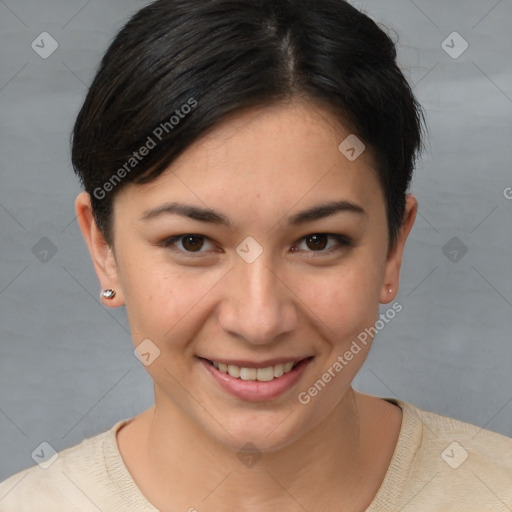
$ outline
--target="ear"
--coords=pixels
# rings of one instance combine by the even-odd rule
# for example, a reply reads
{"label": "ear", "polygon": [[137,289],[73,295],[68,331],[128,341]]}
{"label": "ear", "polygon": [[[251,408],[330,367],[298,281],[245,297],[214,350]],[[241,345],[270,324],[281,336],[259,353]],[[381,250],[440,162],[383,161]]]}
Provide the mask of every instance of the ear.
{"label": "ear", "polygon": [[107,289],[111,289],[115,290],[116,294],[113,299],[107,299],[100,295],[100,299],[105,306],[114,307],[119,307],[124,305],[124,299],[118,273],[118,269],[115,254],[107,244],[103,235],[97,226],[93,215],[90,196],[87,192],[81,192],[77,197],[75,203],[75,210],[80,228],[90,252],[93,262],[102,290]]}
{"label": "ear", "polygon": [[406,203],[404,215],[399,235],[394,247],[389,251],[386,260],[385,274],[380,299],[381,304],[386,304],[394,300],[398,293],[400,272],[405,244],[408,236],[413,226],[416,216],[418,207],[418,203],[415,197],[409,194],[406,198]]}

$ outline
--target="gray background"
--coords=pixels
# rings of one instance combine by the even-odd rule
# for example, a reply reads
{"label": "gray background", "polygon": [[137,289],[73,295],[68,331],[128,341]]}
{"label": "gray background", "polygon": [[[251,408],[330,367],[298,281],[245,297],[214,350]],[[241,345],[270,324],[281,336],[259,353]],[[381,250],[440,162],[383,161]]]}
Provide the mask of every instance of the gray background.
{"label": "gray background", "polygon": [[[426,112],[431,134],[427,152],[418,166],[412,189],[421,206],[406,251],[399,297],[404,309],[378,336],[369,357],[355,381],[356,389],[378,396],[399,398],[426,409],[512,436],[512,226],[512,173],[510,165],[512,158],[512,0],[369,0],[352,2],[399,35],[400,62]],[[0,0],[0,176],[0,313],[1,317],[0,402],[0,480],[35,463],[30,454],[44,440],[60,451],[110,427],[118,420],[136,415],[153,403],[151,380],[135,357],[124,309],[105,309],[99,304],[99,284],[75,218],[74,200],[80,189],[70,165],[69,134],[101,55],[130,14],[148,2],[132,0]],[[45,30],[60,46],[48,59],[42,59],[30,45]],[[455,30],[468,42],[469,48],[458,58],[450,57],[441,44]],[[460,39],[448,40],[452,53],[462,48]]]}

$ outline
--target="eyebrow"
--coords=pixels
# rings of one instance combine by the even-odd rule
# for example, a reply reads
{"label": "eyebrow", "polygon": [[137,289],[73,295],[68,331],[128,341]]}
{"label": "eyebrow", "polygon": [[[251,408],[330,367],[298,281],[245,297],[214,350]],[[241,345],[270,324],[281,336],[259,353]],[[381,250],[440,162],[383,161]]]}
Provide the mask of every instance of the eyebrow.
{"label": "eyebrow", "polygon": [[[192,205],[175,202],[170,202],[156,208],[144,211],[140,220],[145,222],[154,219],[163,215],[178,215],[203,222],[220,225],[231,226],[231,222],[225,215],[210,208],[203,208]],[[291,226],[295,226],[321,219],[343,212],[352,213],[363,216],[367,216],[367,212],[359,205],[349,201],[344,200],[340,200],[317,205],[295,214],[288,218],[287,224]]]}

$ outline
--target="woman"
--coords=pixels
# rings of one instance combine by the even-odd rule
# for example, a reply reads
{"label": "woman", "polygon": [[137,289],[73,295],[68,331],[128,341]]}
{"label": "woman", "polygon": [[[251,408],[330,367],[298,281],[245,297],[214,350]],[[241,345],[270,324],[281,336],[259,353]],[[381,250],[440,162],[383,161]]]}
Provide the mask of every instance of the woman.
{"label": "woman", "polygon": [[[155,404],[150,409],[64,451],[47,467],[34,466],[0,484],[1,511],[219,511],[236,509],[243,511],[498,511],[512,508],[512,440],[504,436],[422,410],[401,400],[377,398],[354,391],[351,384],[366,358],[379,325],[402,310],[396,299],[404,247],[417,213],[417,200],[407,191],[422,142],[422,111],[397,65],[395,44],[373,21],[342,0],[203,1],[159,0],[138,12],[120,32],[106,53],[74,127],[72,155],[74,168],[85,189],[75,201],[78,220],[98,274],[105,307],[126,306],[135,350],[154,382]],[[379,318],[379,304],[390,306]]]}

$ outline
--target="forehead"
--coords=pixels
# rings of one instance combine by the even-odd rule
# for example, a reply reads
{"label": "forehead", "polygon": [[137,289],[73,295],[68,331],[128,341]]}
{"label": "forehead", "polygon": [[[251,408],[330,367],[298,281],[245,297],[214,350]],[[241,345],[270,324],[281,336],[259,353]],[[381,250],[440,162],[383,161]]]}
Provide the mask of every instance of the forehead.
{"label": "forehead", "polygon": [[356,160],[351,160],[338,146],[352,134],[326,109],[303,101],[248,109],[229,116],[194,143],[157,179],[144,185],[129,185],[119,194],[136,199],[140,209],[154,205],[149,203],[168,201],[170,195],[187,196],[187,200],[195,200],[216,207],[235,203],[238,207],[276,209],[276,200],[289,208],[300,201],[305,205],[319,198],[326,200],[346,199],[366,203],[380,191],[371,152],[365,149]]}
{"label": "forehead", "polygon": [[[201,158],[207,159],[210,166],[216,162],[231,166],[236,163],[242,168],[253,167],[268,168],[271,161],[274,167],[280,165],[287,168],[306,169],[304,158],[313,158],[322,161],[339,159],[340,154],[339,145],[348,137],[355,137],[328,108],[314,104],[297,100],[286,103],[280,103],[263,107],[255,107],[234,113],[226,118],[189,148],[175,163],[175,171],[184,163],[188,164],[191,157],[197,161]],[[358,162],[347,166],[353,168],[365,166],[373,167],[374,162],[370,151],[365,151],[357,158]],[[350,164],[350,160],[346,158],[346,164]]]}

